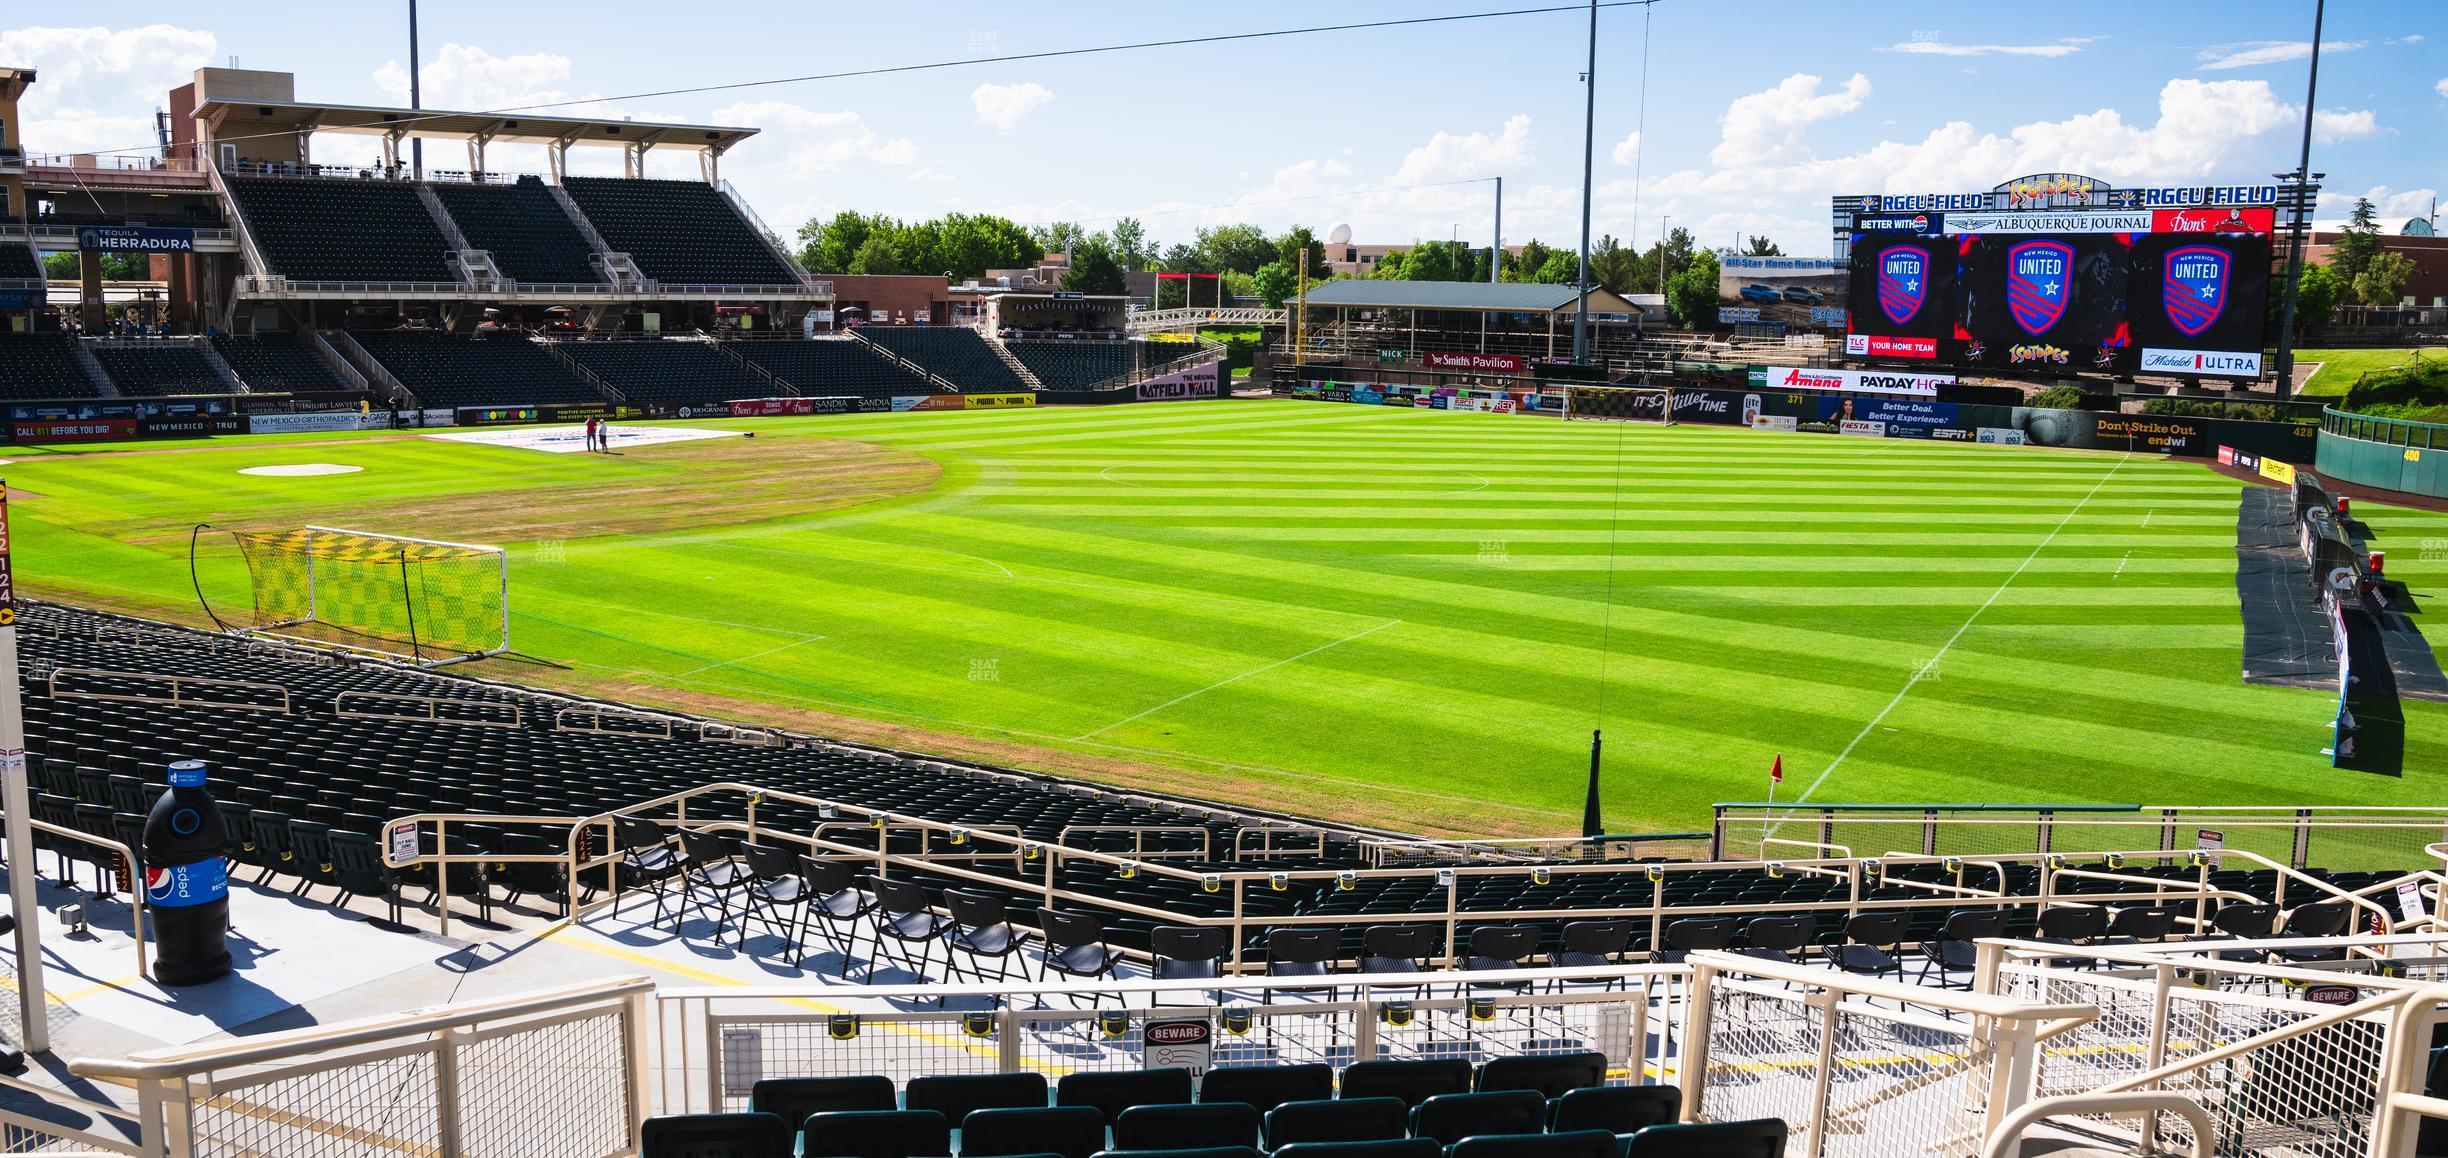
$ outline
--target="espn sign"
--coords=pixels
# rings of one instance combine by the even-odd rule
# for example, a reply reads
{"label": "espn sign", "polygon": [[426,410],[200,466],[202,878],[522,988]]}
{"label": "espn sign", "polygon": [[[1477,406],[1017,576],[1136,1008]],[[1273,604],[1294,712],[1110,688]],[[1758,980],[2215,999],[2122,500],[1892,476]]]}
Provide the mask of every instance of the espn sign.
{"label": "espn sign", "polygon": [[1806,389],[1922,396],[1935,396],[1938,387],[1956,382],[1954,375],[1792,367],[1780,373],[1772,369],[1769,376],[1771,386],[1787,389]]}

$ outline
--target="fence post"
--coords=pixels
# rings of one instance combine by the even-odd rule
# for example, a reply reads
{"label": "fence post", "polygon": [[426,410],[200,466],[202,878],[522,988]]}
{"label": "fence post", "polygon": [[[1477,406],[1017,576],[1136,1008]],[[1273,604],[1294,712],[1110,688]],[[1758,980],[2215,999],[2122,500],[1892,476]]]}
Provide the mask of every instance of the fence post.
{"label": "fence post", "polygon": [[441,1158],[462,1158],[465,1152],[461,1131],[460,1080],[458,1061],[458,1043],[465,1030],[451,1027],[435,1035],[434,1072],[437,1151]]}
{"label": "fence post", "polygon": [[1827,989],[1808,1003],[1820,1006],[1820,1038],[1810,1104],[1810,1136],[1808,1149],[1803,1158],[1826,1158],[1829,1129],[1828,1108],[1833,1076],[1835,1047],[1843,995],[1836,989]]}
{"label": "fence post", "polygon": [[632,993],[624,1000],[621,1021],[625,1066],[626,1096],[629,1118],[625,1131],[626,1145],[641,1146],[642,1123],[651,1113],[646,1020],[652,1007],[646,992]]}
{"label": "fence post", "polygon": [[2301,872],[2308,865],[2313,811],[2308,808],[2299,808],[2296,812],[2296,824],[2289,866]]}
{"label": "fence post", "polygon": [[1353,1021],[1354,1061],[1374,1060],[1378,1053],[1376,1004],[1366,998],[1369,991],[1363,987],[1356,993],[1360,1000],[1356,1001],[1351,1014]]}
{"label": "fence post", "polygon": [[1933,856],[1937,854],[1937,813],[1935,809],[1926,809],[1923,814],[1921,854],[1925,856]]}
{"label": "fence post", "polygon": [[996,1013],[997,1068],[1006,1073],[1018,1073],[1022,1067],[1021,1034],[1018,1011],[1007,1001]]}
{"label": "fence post", "polygon": [[1712,805],[1712,823],[1710,853],[1709,860],[1723,860],[1723,850],[1727,824],[1726,807],[1722,802]]}
{"label": "fence post", "polygon": [[1715,966],[1698,963],[1691,974],[1691,988],[1685,1015],[1683,1048],[1674,1076],[1684,1092],[1678,1120],[1687,1123],[1700,1121],[1706,1097],[1707,1073],[1714,987],[1719,974]]}
{"label": "fence post", "polygon": [[2053,850],[2053,811],[2044,809],[2039,812],[2037,848],[2036,852],[2045,856]]}

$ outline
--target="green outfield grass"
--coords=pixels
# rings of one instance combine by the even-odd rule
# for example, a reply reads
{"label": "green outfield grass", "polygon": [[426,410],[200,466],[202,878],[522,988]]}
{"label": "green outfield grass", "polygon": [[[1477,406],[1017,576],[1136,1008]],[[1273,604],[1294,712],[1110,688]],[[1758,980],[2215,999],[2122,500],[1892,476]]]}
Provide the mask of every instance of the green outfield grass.
{"label": "green outfield grass", "polygon": [[2321,367],[2307,380],[2303,393],[2307,397],[2344,397],[2364,374],[2407,364],[2417,353],[2426,358],[2448,357],[2448,347],[2426,347],[2417,349],[2402,348],[2392,349],[2299,349],[2294,353],[2298,363],[2319,362]]}
{"label": "green outfield grass", "polygon": [[[17,582],[31,594],[193,617],[186,530],[195,522],[264,528],[320,522],[510,546],[515,647],[554,664],[488,662],[487,673],[1156,787],[1415,828],[1483,834],[1566,831],[1576,822],[1591,727],[1605,727],[1608,823],[1617,830],[1701,827],[1710,801],[1760,799],[1772,755],[1785,757],[1785,800],[2435,804],[2448,763],[2448,708],[2411,703],[2404,779],[2334,772],[2320,755],[2333,695],[2241,685],[2233,548],[2238,485],[2196,465],[2137,456],[1256,401],[1062,410],[850,416],[723,423],[758,435],[604,456],[557,456],[400,436],[279,443],[232,440],[130,454],[14,452]],[[2398,575],[2426,594],[2448,573],[2448,516],[2360,505]],[[239,476],[238,467],[307,461],[363,466],[362,474],[299,478]],[[225,595],[235,580],[222,560],[204,578]]]}

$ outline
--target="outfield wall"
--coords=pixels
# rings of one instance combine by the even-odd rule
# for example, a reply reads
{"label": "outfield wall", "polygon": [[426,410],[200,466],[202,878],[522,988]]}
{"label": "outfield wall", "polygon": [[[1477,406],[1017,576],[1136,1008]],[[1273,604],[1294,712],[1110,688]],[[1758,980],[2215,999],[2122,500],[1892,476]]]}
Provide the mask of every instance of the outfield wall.
{"label": "outfield wall", "polygon": [[[1653,411],[1670,394],[1675,421],[1857,436],[2044,446],[2213,458],[2221,445],[2283,462],[2309,464],[2315,459],[2318,428],[2313,425],[1995,405],[1856,393],[1675,387],[1636,397],[1636,403]],[[1566,400],[1560,383],[1534,389],[1488,389],[1368,380],[1278,378],[1272,388],[1281,396],[1368,405],[1531,414],[1561,414]]]}
{"label": "outfield wall", "polygon": [[2317,471],[2324,477],[2352,484],[2436,498],[2448,498],[2448,425],[2371,416],[2325,409],[2318,439]]}

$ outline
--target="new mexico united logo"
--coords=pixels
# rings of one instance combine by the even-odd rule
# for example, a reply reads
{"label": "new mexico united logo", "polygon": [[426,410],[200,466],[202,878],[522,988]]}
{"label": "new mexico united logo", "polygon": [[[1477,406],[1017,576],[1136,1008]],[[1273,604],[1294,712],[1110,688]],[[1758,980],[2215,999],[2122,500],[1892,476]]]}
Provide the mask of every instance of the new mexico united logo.
{"label": "new mexico united logo", "polygon": [[2227,302],[2231,256],[2227,251],[2207,246],[2186,246],[2169,251],[2165,263],[2163,281],[2163,303],[2169,323],[2186,337],[2198,337],[2219,319]]}
{"label": "new mexico united logo", "polygon": [[1926,250],[1912,246],[1894,246],[1881,251],[1877,260],[1876,288],[1879,307],[1891,324],[1903,325],[1915,316],[1926,300],[1929,256]]}
{"label": "new mexico united logo", "polygon": [[2035,337],[2044,334],[2063,318],[2071,297],[2073,246],[2061,241],[2035,240],[2016,244],[2007,250],[2007,303],[2010,316],[2023,331]]}

